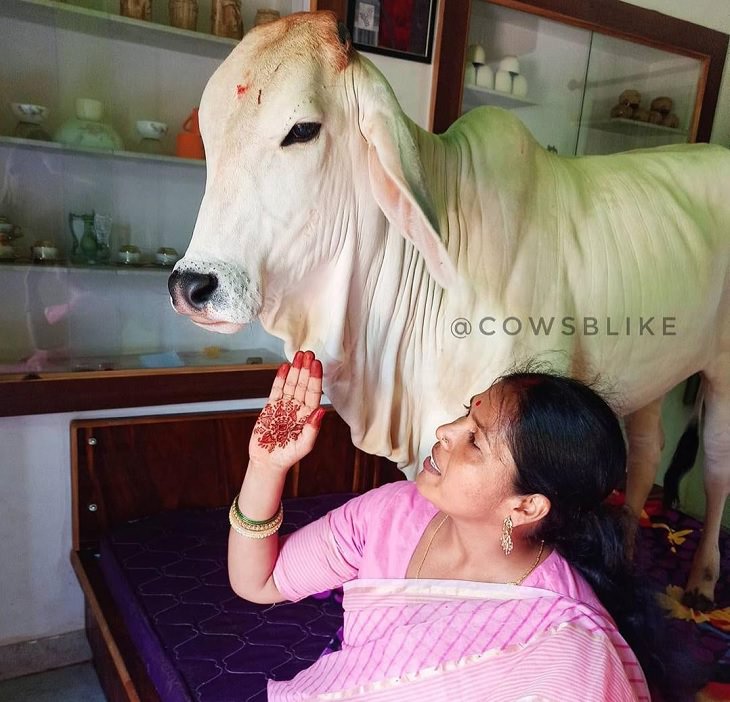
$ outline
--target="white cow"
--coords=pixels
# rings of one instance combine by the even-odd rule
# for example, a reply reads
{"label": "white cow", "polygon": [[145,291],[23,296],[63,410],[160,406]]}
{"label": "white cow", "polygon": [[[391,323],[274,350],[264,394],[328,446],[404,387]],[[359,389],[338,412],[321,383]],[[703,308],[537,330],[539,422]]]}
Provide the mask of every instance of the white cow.
{"label": "white cow", "polygon": [[[284,340],[289,357],[297,349],[313,349],[324,362],[326,394],[351,429],[354,445],[394,460],[412,476],[432,445],[435,427],[462,411],[462,404],[516,361],[537,356],[581,378],[598,372],[617,392],[626,421],[630,453],[629,504],[639,510],[651,486],[661,450],[660,404],[665,393],[693,373],[702,371],[705,395],[704,438],[707,503],[706,529],[688,586],[711,599],[719,573],[718,538],[722,508],[730,485],[730,151],[706,145],[687,145],[598,157],[562,158],[544,151],[519,121],[503,110],[484,108],[470,112],[441,137],[423,131],[403,114],[388,84],[371,63],[353,51],[330,13],[298,14],[251,31],[210,79],[201,102],[200,121],[207,157],[207,185],[190,246],[169,279],[174,308],[207,329],[231,334],[258,317],[265,329]],[[556,319],[549,333],[532,333],[540,317]]]}

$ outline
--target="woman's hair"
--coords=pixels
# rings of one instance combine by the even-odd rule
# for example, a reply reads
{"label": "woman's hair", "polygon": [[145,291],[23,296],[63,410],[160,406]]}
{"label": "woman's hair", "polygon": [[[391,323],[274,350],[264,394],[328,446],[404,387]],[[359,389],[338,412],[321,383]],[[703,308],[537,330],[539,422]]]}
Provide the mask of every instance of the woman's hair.
{"label": "woman's hair", "polygon": [[656,686],[666,700],[688,700],[705,681],[700,670],[682,649],[676,635],[667,633],[669,624],[660,611],[653,591],[639,578],[627,553],[627,536],[633,533],[628,510],[607,505],[606,500],[625,475],[627,452],[620,424],[614,411],[598,393],[580,381],[548,372],[537,372],[529,369],[508,373],[495,380],[501,395],[500,423],[503,436],[516,466],[515,489],[521,495],[542,494],[550,500],[551,508],[531,536],[550,545],[584,576],[615,621],[621,633],[636,654],[650,684]]}

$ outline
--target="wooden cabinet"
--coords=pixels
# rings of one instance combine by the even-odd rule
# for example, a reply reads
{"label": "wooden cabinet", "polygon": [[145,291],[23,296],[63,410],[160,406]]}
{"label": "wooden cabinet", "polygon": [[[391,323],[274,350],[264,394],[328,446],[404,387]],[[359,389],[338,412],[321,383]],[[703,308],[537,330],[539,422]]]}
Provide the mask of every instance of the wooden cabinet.
{"label": "wooden cabinet", "polygon": [[[496,104],[514,109],[543,145],[564,154],[604,153],[667,143],[709,140],[728,44],[728,35],[615,0],[591,3],[568,0],[453,0],[443,4],[440,48],[436,74],[433,122],[434,132],[444,132],[465,110],[478,104]],[[518,100],[502,91],[486,91],[469,85],[474,76],[464,74],[470,62],[469,47],[474,44],[484,45],[487,65],[495,71],[504,56],[516,56],[528,84],[527,95]],[[673,98],[676,126],[610,116],[623,90],[633,89],[641,93],[641,107],[649,109],[654,98],[665,96]]]}

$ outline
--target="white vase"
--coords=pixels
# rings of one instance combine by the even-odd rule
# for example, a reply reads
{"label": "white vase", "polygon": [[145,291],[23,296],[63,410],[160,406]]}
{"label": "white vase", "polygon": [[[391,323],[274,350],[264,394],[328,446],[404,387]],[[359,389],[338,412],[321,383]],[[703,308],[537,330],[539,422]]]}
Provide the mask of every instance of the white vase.
{"label": "white vase", "polygon": [[489,89],[494,89],[495,85],[494,78],[494,74],[490,66],[486,65],[479,66],[476,72],[476,86]]}
{"label": "white vase", "polygon": [[480,65],[484,64],[486,61],[486,56],[485,49],[479,44],[469,45],[467,52],[467,60],[473,63]]}
{"label": "white vase", "polygon": [[527,82],[525,76],[521,75],[514,75],[512,78],[512,92],[514,96],[521,97],[526,97],[528,90]]}
{"label": "white vase", "polygon": [[508,71],[502,70],[498,70],[495,77],[494,85],[494,89],[501,92],[512,93],[512,75]]}

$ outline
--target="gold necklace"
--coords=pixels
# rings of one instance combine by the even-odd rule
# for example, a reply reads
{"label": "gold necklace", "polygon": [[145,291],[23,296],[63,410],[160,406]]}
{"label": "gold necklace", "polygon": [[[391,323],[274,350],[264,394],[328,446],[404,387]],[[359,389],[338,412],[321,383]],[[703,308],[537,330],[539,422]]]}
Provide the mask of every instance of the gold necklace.
{"label": "gold necklace", "polygon": [[[444,515],[431,536],[429,540],[420,563],[416,571],[415,578],[418,579],[425,561],[435,537],[448,518],[448,515]],[[528,570],[518,579],[507,584],[512,585],[519,585],[535,570],[539,563],[543,553],[544,547],[544,540],[542,540],[540,546],[536,559]]]}
{"label": "gold necklace", "polygon": [[537,556],[534,562],[530,568],[517,580],[509,583],[511,585],[520,585],[535,569],[538,565],[542,556],[544,547],[544,540],[542,540],[540,546]]}
{"label": "gold necklace", "polygon": [[420,563],[417,569],[415,577],[417,580],[420,576],[420,573],[432,543],[436,535],[445,522],[448,518],[448,515],[444,515],[444,516],[434,531],[429,540]]}

